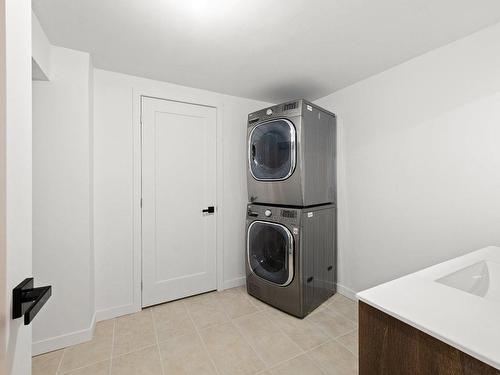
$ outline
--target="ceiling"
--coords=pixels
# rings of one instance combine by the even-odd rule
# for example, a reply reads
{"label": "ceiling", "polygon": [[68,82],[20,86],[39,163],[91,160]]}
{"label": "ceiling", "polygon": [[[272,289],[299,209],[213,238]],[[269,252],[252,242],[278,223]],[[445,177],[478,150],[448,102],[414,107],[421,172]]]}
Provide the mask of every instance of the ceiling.
{"label": "ceiling", "polygon": [[314,100],[433,49],[500,21],[500,1],[495,0],[185,0],[32,0],[33,9],[53,44],[92,53],[95,67],[239,96],[274,102],[301,97]]}

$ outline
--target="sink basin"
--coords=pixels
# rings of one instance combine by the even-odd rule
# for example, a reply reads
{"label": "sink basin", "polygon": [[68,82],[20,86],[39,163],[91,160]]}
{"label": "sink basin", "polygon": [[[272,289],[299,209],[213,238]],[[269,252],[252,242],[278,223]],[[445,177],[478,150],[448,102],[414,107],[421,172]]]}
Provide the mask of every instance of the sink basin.
{"label": "sink basin", "polygon": [[500,263],[498,263],[486,260],[483,260],[442,277],[436,280],[436,282],[482,297],[493,300],[500,301]]}

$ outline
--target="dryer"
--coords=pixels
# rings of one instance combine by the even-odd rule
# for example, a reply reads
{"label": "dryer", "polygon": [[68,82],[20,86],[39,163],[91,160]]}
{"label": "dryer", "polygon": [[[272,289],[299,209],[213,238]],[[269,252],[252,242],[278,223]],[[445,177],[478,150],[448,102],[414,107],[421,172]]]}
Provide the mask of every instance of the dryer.
{"label": "dryer", "polygon": [[248,164],[247,174],[249,202],[284,205],[300,207],[331,203],[335,203],[336,185],[335,157],[336,151],[336,115],[302,99],[274,106],[252,113],[248,117],[247,142]]}
{"label": "dryer", "polygon": [[285,312],[300,318],[304,317],[335,293],[336,289],[336,214],[334,205],[325,205],[312,208],[290,208],[253,204],[248,204],[247,209],[247,238],[246,254],[247,292],[258,299]]}

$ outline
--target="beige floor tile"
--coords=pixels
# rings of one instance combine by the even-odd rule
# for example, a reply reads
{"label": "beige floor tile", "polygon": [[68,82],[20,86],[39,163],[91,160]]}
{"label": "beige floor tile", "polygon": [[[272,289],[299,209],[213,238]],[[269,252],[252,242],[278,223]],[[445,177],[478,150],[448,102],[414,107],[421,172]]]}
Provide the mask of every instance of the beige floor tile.
{"label": "beige floor tile", "polygon": [[113,357],[114,357],[128,353],[150,346],[156,343],[156,338],[153,323],[151,309],[145,309],[140,312],[120,317],[116,319],[115,326],[113,352]]}
{"label": "beige floor tile", "polygon": [[97,323],[93,339],[91,341],[66,348],[62,360],[60,371],[62,373],[90,365],[95,363],[104,361],[111,358],[113,325],[113,321],[105,321]]}
{"label": "beige floor tile", "polygon": [[217,325],[201,330],[200,332],[211,357],[215,363],[217,370],[220,375],[245,375],[254,374],[259,371],[264,369],[264,365],[257,355],[238,332],[236,327],[231,323],[226,323]]}
{"label": "beige floor tile", "polygon": [[308,317],[312,316],[318,313],[323,312],[326,310],[328,310],[327,303],[328,302],[325,302],[319,306],[308,315]]}
{"label": "beige floor tile", "polygon": [[326,306],[333,311],[353,321],[358,322],[358,303],[355,301],[353,301],[344,296],[339,294],[335,294],[326,302]]}
{"label": "beige floor tile", "polygon": [[302,349],[283,333],[282,333],[269,314],[262,311],[256,313],[238,318],[234,322],[240,331],[263,361],[269,367],[298,355],[302,352]]}
{"label": "beige floor tile", "polygon": [[324,375],[320,368],[306,355],[308,354],[303,354],[293,359],[281,364],[270,370],[273,375]]}
{"label": "beige floor tile", "polygon": [[204,349],[203,344],[197,334],[190,334],[188,335],[176,337],[170,340],[160,343],[160,356],[163,363],[163,367],[165,374],[174,375],[216,375],[215,369],[206,350]]}
{"label": "beige floor tile", "polygon": [[358,356],[358,330],[355,330],[355,331],[339,337],[336,340],[340,342],[342,344],[347,347],[347,349],[357,356]]}
{"label": "beige floor tile", "polygon": [[242,293],[247,294],[247,289],[246,285],[241,285],[243,286],[239,286],[231,289],[236,290]]}
{"label": "beige floor tile", "polygon": [[248,297],[250,302],[258,309],[256,310],[262,311],[277,310],[277,309],[265,303],[254,297],[247,294]]}
{"label": "beige floor tile", "polygon": [[358,360],[356,356],[340,344],[334,341],[327,342],[329,343],[324,344],[308,353],[312,360],[328,375],[354,375],[358,374]]}
{"label": "beige floor tile", "polygon": [[208,293],[188,298],[184,301],[189,312],[196,326],[201,329],[214,325],[228,322],[229,320],[224,310],[224,306],[218,301],[213,293]]}
{"label": "beige floor tile", "polygon": [[32,375],[55,375],[57,371],[63,355],[63,350],[59,350],[37,356],[32,358]]}
{"label": "beige floor tile", "polygon": [[115,324],[114,320],[110,319],[112,320],[108,320],[102,321],[97,323],[96,326],[94,333],[94,338],[101,339],[112,337]]}
{"label": "beige floor tile", "polygon": [[153,307],[152,314],[153,312],[154,325],[159,342],[167,340],[174,337],[196,333],[196,331],[193,323],[182,300],[180,300]]}
{"label": "beige floor tile", "polygon": [[109,375],[110,367],[110,361],[108,360],[109,361],[102,362],[92,365],[79,369],[63,374],[65,375]]}
{"label": "beige floor tile", "polygon": [[275,324],[295,343],[304,350],[308,350],[328,341],[330,337],[324,333],[321,328],[314,324],[310,321],[305,319],[299,319],[283,312],[277,310],[273,312],[268,312],[271,316]]}
{"label": "beige floor tile", "polygon": [[257,308],[250,301],[249,296],[242,292],[241,288],[231,288],[215,294],[216,299],[222,304],[227,315],[231,319],[235,318],[253,313],[257,311]]}
{"label": "beige floor tile", "polygon": [[113,358],[112,362],[111,375],[162,375],[162,371],[159,350],[156,345],[151,347],[130,353],[119,357]]}
{"label": "beige floor tile", "polygon": [[332,338],[335,338],[350,332],[354,330],[357,326],[355,322],[339,314],[337,314],[327,309],[326,309],[315,314],[312,314],[306,318],[309,321],[316,325]]}

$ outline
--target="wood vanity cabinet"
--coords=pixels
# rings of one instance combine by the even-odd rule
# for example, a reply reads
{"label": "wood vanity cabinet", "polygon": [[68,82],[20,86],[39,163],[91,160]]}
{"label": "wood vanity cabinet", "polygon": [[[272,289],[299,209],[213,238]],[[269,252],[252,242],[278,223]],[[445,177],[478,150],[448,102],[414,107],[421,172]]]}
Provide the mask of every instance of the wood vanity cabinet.
{"label": "wood vanity cabinet", "polygon": [[500,371],[441,341],[361,301],[359,305],[359,375],[500,375]]}

